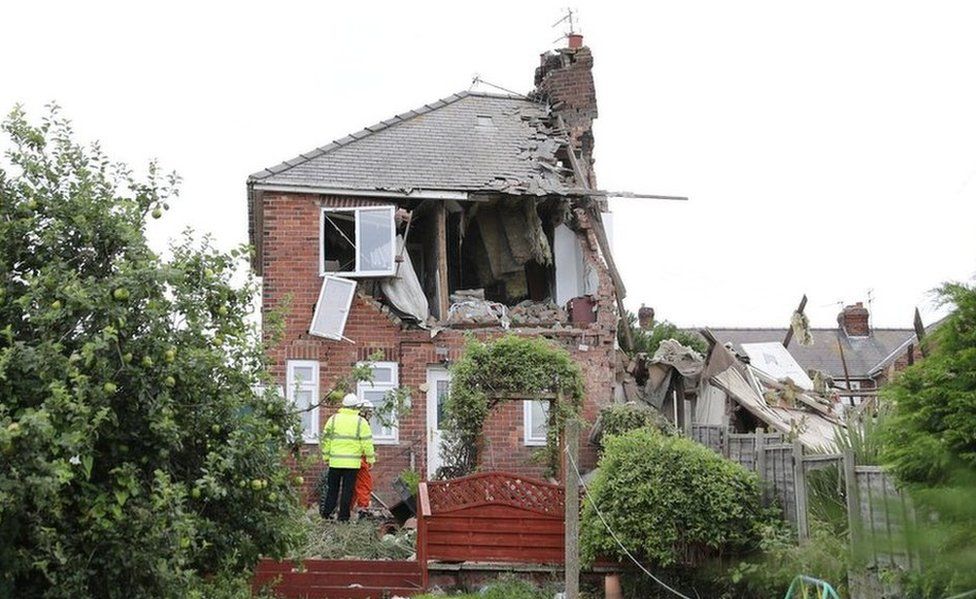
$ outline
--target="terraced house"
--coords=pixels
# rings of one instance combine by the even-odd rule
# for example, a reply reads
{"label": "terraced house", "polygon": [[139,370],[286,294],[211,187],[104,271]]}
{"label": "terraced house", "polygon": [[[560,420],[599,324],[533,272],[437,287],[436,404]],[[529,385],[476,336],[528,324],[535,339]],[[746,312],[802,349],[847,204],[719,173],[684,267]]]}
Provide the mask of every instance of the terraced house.
{"label": "terraced house", "polygon": [[[375,355],[373,384],[359,384],[359,395],[381,405],[398,386],[411,389],[410,411],[392,423],[372,422],[379,457],[374,472],[380,496],[391,496],[390,482],[407,468],[431,477],[440,466],[444,400],[450,386],[449,366],[462,352],[466,335],[487,338],[509,331],[521,335],[542,335],[564,346],[582,366],[588,383],[584,415],[592,422],[601,406],[612,402],[619,299],[623,290],[613,265],[607,233],[607,194],[598,190],[594,173],[592,121],[598,117],[590,51],[575,34],[564,49],[543,54],[535,75],[535,89],[525,96],[462,92],[389,119],[252,175],[246,180],[251,241],[256,249],[253,266],[262,279],[262,312],[287,307],[284,338],[272,353],[274,371],[290,399],[298,406],[317,406],[337,379]],[[544,468],[532,454],[545,444],[547,417],[542,403],[510,402],[495,408],[486,424],[481,459],[484,467],[540,475]],[[307,450],[316,452],[319,433],[332,408],[322,404],[303,417]],[[583,466],[594,466],[595,451],[583,448]]]}

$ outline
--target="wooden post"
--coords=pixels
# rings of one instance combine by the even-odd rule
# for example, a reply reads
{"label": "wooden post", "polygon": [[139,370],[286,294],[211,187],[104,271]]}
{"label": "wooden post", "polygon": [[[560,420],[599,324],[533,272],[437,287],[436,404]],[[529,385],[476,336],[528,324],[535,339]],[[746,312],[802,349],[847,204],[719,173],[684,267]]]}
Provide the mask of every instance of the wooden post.
{"label": "wooden post", "polygon": [[916,306],[913,325],[919,345],[919,349],[923,358],[927,356],[927,351],[923,342],[926,333],[920,313]]}
{"label": "wooden post", "polygon": [[857,545],[860,540],[860,503],[856,477],[855,462],[855,457],[853,453],[850,449],[846,449],[843,454],[843,463],[845,476],[846,490],[846,503],[851,536],[851,551],[856,557]]}
{"label": "wooden post", "polygon": [[579,555],[579,481],[577,472],[579,461],[579,422],[574,418],[570,418],[566,423],[564,429],[566,445],[565,490],[565,599],[579,599],[579,572],[580,568]]}
{"label": "wooden post", "polygon": [[693,411],[692,402],[688,400],[683,400],[684,411],[683,412],[683,422],[682,424],[684,433],[686,437],[691,438],[692,428],[692,415]]}
{"label": "wooden post", "polygon": [[[853,391],[851,388],[851,382],[847,365],[844,351],[842,343],[839,336],[837,341],[840,355],[844,372],[847,389],[849,394]],[[850,402],[853,407],[853,395],[848,395]]]}
{"label": "wooden post", "polygon": [[766,450],[765,433],[763,428],[756,429],[756,467],[760,485],[761,495],[761,500],[765,506],[767,498],[767,491],[768,485],[766,479],[766,470],[765,466],[766,460]]}
{"label": "wooden post", "polygon": [[447,320],[449,305],[449,287],[447,257],[446,222],[447,214],[445,202],[437,202],[434,215],[437,256],[437,285],[438,307],[438,319],[443,322]]}
{"label": "wooden post", "polygon": [[806,477],[804,465],[804,453],[803,446],[799,439],[793,441],[794,490],[796,506],[796,514],[798,537],[800,541],[806,540],[809,535],[807,506],[808,504]]}

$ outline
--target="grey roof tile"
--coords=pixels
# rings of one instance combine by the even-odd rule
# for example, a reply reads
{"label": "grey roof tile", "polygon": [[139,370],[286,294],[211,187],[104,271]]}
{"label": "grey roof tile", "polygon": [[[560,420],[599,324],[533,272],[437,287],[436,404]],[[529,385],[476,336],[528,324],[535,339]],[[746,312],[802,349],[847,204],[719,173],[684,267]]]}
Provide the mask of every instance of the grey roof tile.
{"label": "grey roof tile", "polygon": [[[505,189],[509,193],[560,193],[575,186],[564,181],[569,172],[552,168],[556,161],[555,154],[566,142],[562,133],[557,134],[549,122],[546,107],[522,98],[479,93],[462,92],[379,123],[275,167],[251,175],[249,182],[288,187],[314,187],[365,190],[420,189],[469,191]],[[478,116],[491,116],[493,125],[489,131],[477,127]]]}

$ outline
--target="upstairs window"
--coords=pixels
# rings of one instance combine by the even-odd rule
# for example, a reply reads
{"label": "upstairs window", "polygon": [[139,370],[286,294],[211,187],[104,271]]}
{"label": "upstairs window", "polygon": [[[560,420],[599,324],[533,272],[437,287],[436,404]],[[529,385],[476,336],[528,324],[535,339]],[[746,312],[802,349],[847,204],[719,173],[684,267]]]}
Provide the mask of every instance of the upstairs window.
{"label": "upstairs window", "polygon": [[320,274],[342,275],[354,277],[369,277],[392,276],[395,271],[395,241],[394,206],[343,208],[321,208]]}

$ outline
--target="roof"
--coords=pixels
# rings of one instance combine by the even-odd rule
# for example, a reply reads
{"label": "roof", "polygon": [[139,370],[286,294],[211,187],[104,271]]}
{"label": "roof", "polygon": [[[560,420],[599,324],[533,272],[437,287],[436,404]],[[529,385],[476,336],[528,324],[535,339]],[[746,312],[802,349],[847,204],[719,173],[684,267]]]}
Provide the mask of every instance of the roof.
{"label": "roof", "polygon": [[467,192],[492,191],[514,194],[563,194],[573,187],[568,181],[569,169],[557,165],[556,152],[568,143],[568,135],[552,126],[547,106],[522,97],[473,92],[460,92],[428,105],[399,115],[251,175],[247,182],[257,188],[404,192],[434,190]]}
{"label": "roof", "polygon": [[[788,350],[803,368],[820,370],[836,378],[844,378],[844,369],[838,346],[838,338],[843,348],[848,370],[852,378],[870,378],[879,366],[883,366],[898,351],[905,351],[908,343],[915,340],[914,330],[901,328],[873,328],[869,337],[851,338],[836,328],[810,329],[814,342],[812,346],[803,346],[794,338]],[[720,343],[725,344],[731,342],[738,353],[743,354],[742,343],[782,342],[787,332],[787,328],[708,328]]]}

